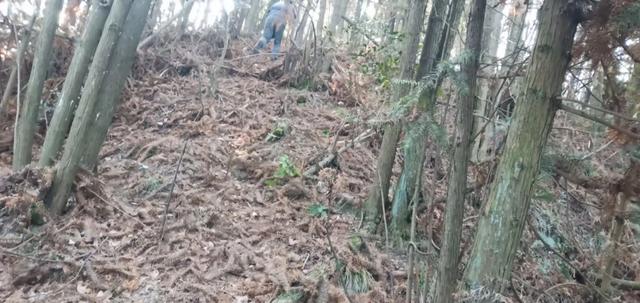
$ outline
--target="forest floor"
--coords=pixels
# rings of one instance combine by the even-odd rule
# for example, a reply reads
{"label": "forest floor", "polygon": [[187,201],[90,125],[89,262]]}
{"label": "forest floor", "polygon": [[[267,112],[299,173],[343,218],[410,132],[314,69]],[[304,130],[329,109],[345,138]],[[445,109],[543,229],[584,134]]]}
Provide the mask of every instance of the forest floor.
{"label": "forest floor", "polygon": [[[224,76],[210,78],[217,58],[215,38],[203,36],[172,43],[170,48],[156,46],[140,56],[101,155],[97,174],[80,173],[70,211],[59,220],[44,218],[45,223],[37,227],[28,209],[50,185],[51,171],[30,168],[20,173],[11,173],[9,152],[0,153],[0,191],[5,207],[0,208],[0,300],[7,302],[246,302],[291,302],[297,291],[318,302],[347,302],[340,279],[351,281],[349,291],[364,287],[362,293],[349,293],[354,302],[403,302],[406,280],[406,249],[385,249],[385,237],[360,235],[361,216],[359,209],[373,175],[380,134],[370,130],[365,122],[379,114],[380,98],[369,88],[370,94],[351,98],[284,87],[277,81],[263,81],[258,75],[282,61],[271,62],[267,56],[249,56],[242,50],[253,41],[235,41],[223,65]],[[586,287],[574,281],[574,273],[551,255],[527,228],[524,250],[516,262],[514,289],[524,301],[556,302],[552,297],[578,302]],[[591,227],[595,216],[583,207],[566,202],[566,207],[533,206],[546,216],[550,230],[577,233],[579,250],[569,257],[586,270],[578,260],[594,249],[583,245],[597,233]],[[443,204],[439,203],[419,214],[419,232],[433,235],[437,247],[440,238]],[[340,151],[335,164],[320,169],[311,179],[301,176],[333,151]],[[477,211],[470,207],[465,222],[465,256],[468,252]],[[436,200],[444,196],[446,179],[425,182]],[[336,273],[336,255],[352,277],[345,279]],[[572,225],[552,223],[562,217],[575,220]],[[624,300],[640,300],[639,294],[627,292]],[[548,288],[568,280],[576,286]],[[354,63],[344,62],[343,70],[354,70]],[[629,261],[629,273],[639,269]],[[359,85],[366,86],[366,79],[360,79]],[[507,297],[503,302],[517,302]]]}

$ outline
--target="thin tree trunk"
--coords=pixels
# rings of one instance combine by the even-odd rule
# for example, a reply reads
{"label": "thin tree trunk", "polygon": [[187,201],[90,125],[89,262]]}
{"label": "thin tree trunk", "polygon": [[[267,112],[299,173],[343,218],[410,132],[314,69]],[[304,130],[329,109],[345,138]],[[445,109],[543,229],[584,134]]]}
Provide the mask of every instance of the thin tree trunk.
{"label": "thin tree trunk", "polygon": [[301,21],[296,29],[294,37],[294,40],[298,46],[302,45],[304,41],[304,35],[308,21],[309,15],[310,9],[311,11],[312,0],[308,0],[306,4],[306,6],[302,15]]}
{"label": "thin tree trunk", "polygon": [[[396,153],[396,149],[402,128],[401,123],[397,122],[386,126],[385,127],[382,144],[378,158],[376,172],[369,190],[368,196],[365,202],[365,229],[371,233],[375,232],[377,226],[380,220],[381,210],[383,203],[387,203],[391,175]],[[400,79],[412,79],[415,72],[414,69],[420,36],[424,19],[427,0],[412,0],[412,5],[413,9],[409,18],[409,24],[407,27],[407,39],[401,56],[400,67]],[[394,93],[393,100],[397,102],[401,98],[407,95],[410,88],[402,86],[397,89]]]}
{"label": "thin tree trunk", "polygon": [[260,10],[260,0],[251,0],[249,13],[248,13],[246,22],[244,24],[242,29],[244,32],[251,33],[255,33]]}
{"label": "thin tree trunk", "polygon": [[[325,37],[323,41],[324,47],[326,49],[331,49],[335,44],[337,39],[340,32],[341,26],[344,22],[342,17],[345,15],[349,0],[341,0],[339,1],[334,1],[333,9],[330,22],[327,31],[329,34],[330,39],[329,40]],[[332,62],[333,62],[335,55],[333,51],[329,51],[324,57],[322,61],[322,67],[321,72],[326,73],[330,71]]]}
{"label": "thin tree trunk", "polygon": [[250,8],[248,7],[244,4],[239,1],[236,1],[236,9],[240,8],[239,9],[237,16],[238,16],[237,20],[234,23],[234,32],[232,32],[231,39],[235,39],[239,36],[246,21],[249,13]]}
{"label": "thin tree trunk", "polygon": [[408,125],[406,129],[404,153],[405,158],[402,172],[396,185],[391,213],[392,217],[391,226],[395,238],[405,238],[408,231],[409,215],[409,203],[417,185],[417,181],[421,166],[424,162],[428,129],[428,124],[433,122],[433,117],[429,111],[433,108],[439,79],[426,79],[427,75],[433,71],[437,61],[438,47],[444,31],[444,25],[450,0],[435,0],[432,5],[416,77],[417,81],[427,81],[435,84],[424,89],[420,94],[417,107],[419,117]]}
{"label": "thin tree trunk", "polygon": [[95,117],[95,110],[99,95],[100,87],[104,82],[109,69],[109,61],[122,30],[123,25],[132,3],[135,0],[115,0],[103,31],[95,53],[95,58],[92,62],[74,120],[60,161],[57,167],[51,190],[47,193],[46,201],[51,211],[55,215],[61,214],[69,196],[81,158],[87,146],[86,138],[91,124]]}
{"label": "thin tree trunk", "polygon": [[[608,296],[610,292],[610,288],[613,280],[614,280],[613,273],[615,263],[618,259],[618,251],[622,241],[626,223],[629,212],[628,207],[633,197],[638,195],[639,186],[638,181],[640,178],[640,158],[636,158],[631,154],[630,166],[626,172],[622,181],[618,187],[622,192],[615,193],[613,208],[614,214],[608,242],[600,261],[600,272],[599,276],[601,276],[600,293]],[[600,296],[600,302],[604,302],[604,297]],[[636,152],[640,153],[640,147]]]}
{"label": "thin tree trunk", "polygon": [[183,12],[181,16],[181,21],[179,29],[179,33],[181,37],[186,31],[188,27],[190,15],[194,5],[195,1],[193,0],[183,0],[182,2],[183,8]]}
{"label": "thin tree trunk", "polygon": [[[483,85],[479,90],[480,101],[477,107],[478,113],[474,126],[477,132],[482,132],[474,142],[474,147],[472,151],[472,160],[477,163],[483,162],[497,158],[497,149],[496,142],[501,141],[496,139],[502,134],[497,116],[491,117],[491,114],[495,114],[496,108],[505,97],[503,93],[518,94],[518,84],[522,82],[521,78],[515,78],[513,79],[506,79],[499,81],[495,79],[481,79]],[[526,16],[526,4],[522,1],[518,1],[513,4],[513,11],[515,15],[509,24],[509,34],[507,42],[506,56],[510,56],[505,61],[500,70],[499,74],[506,74],[517,70],[512,66],[518,63],[524,53],[521,49],[523,47],[521,38]],[[493,45],[489,48],[489,52],[496,51],[498,42],[491,40],[488,43]],[[491,29],[496,27],[489,27],[489,31],[493,35],[499,35],[499,32],[494,34]],[[492,15],[495,23],[495,11]],[[496,75],[495,68],[493,74]],[[485,119],[489,119],[488,123]]]}
{"label": "thin tree trunk", "polygon": [[111,59],[109,72],[105,77],[104,85],[101,85],[96,108],[96,116],[91,127],[92,131],[88,135],[85,141],[87,146],[81,162],[82,166],[89,169],[93,169],[97,162],[98,156],[106,137],[128,76],[135,61],[136,53],[135,51],[140,40],[142,31],[145,24],[143,16],[148,15],[151,0],[136,0],[132,6],[129,15],[123,28],[123,33],[119,38],[118,42],[115,47],[114,54]]}
{"label": "thin tree trunk", "polygon": [[[354,29],[352,29],[349,41],[350,41],[350,48],[353,50],[360,44],[361,40],[361,38],[358,30]],[[363,0],[357,0],[354,16],[354,20],[358,27],[361,23],[362,16]],[[419,8],[415,8],[413,9],[417,9]]]}
{"label": "thin tree trunk", "polygon": [[521,238],[529,207],[532,188],[539,170],[540,159],[559,104],[557,100],[570,58],[569,54],[571,49],[579,17],[577,3],[564,0],[546,0],[539,11],[539,26],[536,42],[526,79],[526,87],[523,91],[515,110],[501,161],[498,166],[488,200],[481,210],[478,229],[464,278],[466,289],[477,289],[483,286],[487,291],[503,292],[509,284],[512,266]]}
{"label": "thin tree trunk", "polygon": [[322,41],[324,34],[324,24],[326,16],[326,14],[327,0],[319,0],[319,8],[317,24],[316,28],[317,34],[317,40]]}
{"label": "thin tree trunk", "polygon": [[73,114],[77,106],[83,84],[86,76],[88,72],[90,63],[96,50],[102,32],[110,10],[110,5],[106,6],[97,0],[92,6],[83,35],[76,48],[59,99],[47,132],[39,161],[39,166],[49,166],[53,164],[63,144],[72,121]]}
{"label": "thin tree trunk", "polygon": [[[152,12],[149,17],[149,20],[145,28],[144,35],[145,37],[150,35],[154,32],[156,25],[160,23],[161,22],[162,8],[162,0],[154,0],[152,6]],[[208,4],[210,0],[207,0],[207,4]]]}
{"label": "thin tree trunk", "polygon": [[13,161],[13,166],[14,170],[18,170],[29,164],[32,158],[32,149],[36,126],[44,84],[47,76],[47,72],[51,58],[52,50],[52,46],[58,24],[58,17],[63,5],[64,0],[47,0],[44,13],[44,21],[41,32],[38,38],[32,67],[24,101],[18,106],[17,120],[14,138]]}
{"label": "thin tree trunk", "polygon": [[[482,64],[488,65],[485,69],[489,75],[497,75],[498,70],[497,65],[497,53],[500,42],[502,16],[501,11],[503,7],[498,0],[493,0],[488,3],[489,7],[485,13],[485,20],[482,45],[483,53],[481,60]],[[478,79],[478,98],[477,111],[474,124],[476,128],[477,133],[485,123],[485,117],[490,119],[489,115],[493,112],[493,108],[497,105],[491,90],[496,87],[497,80],[493,79]],[[481,136],[480,140],[475,140],[472,157],[472,160],[477,163],[483,162],[489,159],[486,154],[488,147],[487,142],[491,140],[481,140],[486,137],[491,137],[494,129],[493,125],[489,124],[485,129],[485,136]]]}
{"label": "thin tree trunk", "polygon": [[22,73],[24,57],[29,44],[34,25],[38,15],[37,10],[36,10],[30,20],[28,27],[22,32],[21,39],[16,55],[15,64],[11,71],[10,76],[4,91],[2,98],[0,102],[0,120],[3,120],[7,118],[7,113],[8,109],[9,99],[14,90],[16,91],[20,89],[17,85],[18,79],[20,74]]}
{"label": "thin tree trunk", "polygon": [[466,44],[471,56],[461,67],[459,94],[456,135],[453,159],[451,163],[446,205],[443,243],[440,255],[438,278],[435,295],[435,303],[448,303],[453,302],[453,293],[456,288],[458,272],[458,266],[464,209],[465,194],[467,190],[467,171],[471,148],[471,138],[473,127],[473,113],[475,98],[476,75],[479,67],[479,57],[481,50],[482,32],[487,0],[475,0],[470,11],[470,15],[466,37]]}

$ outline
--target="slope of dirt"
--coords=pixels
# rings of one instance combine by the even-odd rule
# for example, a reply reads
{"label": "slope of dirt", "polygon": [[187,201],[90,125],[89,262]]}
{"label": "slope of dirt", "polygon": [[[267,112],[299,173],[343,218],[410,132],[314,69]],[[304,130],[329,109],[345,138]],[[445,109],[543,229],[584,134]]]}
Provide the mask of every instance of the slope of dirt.
{"label": "slope of dirt", "polygon": [[[368,177],[373,168],[372,140],[380,140],[360,123],[365,117],[361,108],[340,106],[341,101],[323,92],[311,92],[282,88],[250,76],[277,64],[261,57],[243,57],[240,44],[232,50],[239,59],[224,62],[232,69],[219,69],[228,75],[210,77],[217,54],[204,37],[199,41],[181,44],[170,50],[155,49],[143,55],[136,66],[135,79],[130,82],[104,148],[96,177],[83,174],[78,182],[72,210],[59,221],[50,220],[34,232],[24,229],[32,222],[23,215],[11,229],[15,237],[3,245],[0,279],[0,297],[9,302],[33,301],[166,302],[268,302],[286,291],[304,289],[306,296],[326,296],[330,302],[347,301],[336,281],[334,251],[354,271],[366,270],[371,274],[370,291],[354,296],[359,301],[387,302],[401,283],[386,283],[401,266],[367,242],[366,253],[355,253],[350,247],[359,224],[359,211],[352,211],[365,193]],[[269,183],[283,162],[293,164],[299,173],[319,162],[333,146],[338,150],[349,144],[355,144],[341,153],[335,165],[321,170],[315,179],[289,178],[285,184]],[[162,233],[165,205],[174,186],[164,228]],[[24,181],[21,188],[47,186]],[[185,151],[173,185],[173,180],[184,146]],[[4,226],[1,234],[9,236],[9,225]],[[327,234],[332,238],[333,252],[328,244]],[[213,80],[218,91],[211,91]],[[239,76],[237,70],[249,71]]]}
{"label": "slope of dirt", "polygon": [[[404,302],[406,287],[406,246],[399,251],[386,251],[382,237],[359,235],[360,207],[372,176],[380,138],[368,122],[379,120],[382,103],[369,79],[357,72],[356,62],[341,60],[331,78],[323,74],[328,91],[311,92],[283,86],[286,76],[278,73],[282,60],[271,62],[266,55],[254,56],[242,51],[254,41],[235,41],[226,53],[221,66],[215,65],[225,44],[214,31],[174,41],[171,33],[139,56],[95,173],[81,172],[69,212],[58,221],[32,214],[42,213],[41,199],[51,183],[51,171],[31,168],[12,174],[10,167],[11,123],[0,124],[0,300],[8,302],[243,302],[288,302],[299,293],[315,302],[348,302],[340,283],[349,272],[350,290],[361,289],[362,293],[350,293],[353,302]],[[581,168],[585,175],[600,176],[607,184],[592,192],[547,175],[536,185],[530,221],[542,235],[538,236],[527,226],[514,268],[512,298],[495,298],[507,302],[587,302],[590,288],[581,273],[596,272],[607,229],[600,226],[608,203],[608,187],[620,179],[627,165],[615,144],[592,140],[591,134],[575,131],[591,127],[560,112],[550,137],[549,153],[591,156],[591,166]],[[421,250],[441,244],[448,150],[429,150],[423,189],[431,206],[419,208],[417,233],[430,239],[416,244]],[[471,168],[470,184],[474,191],[469,197],[464,221],[462,265],[470,253],[480,205],[489,192],[486,182],[493,169],[490,164]],[[640,280],[637,246],[630,229],[623,238],[629,245],[621,248],[614,275],[629,280]],[[297,177],[321,162],[331,151],[340,151],[338,159],[309,178]],[[438,107],[449,135],[453,133],[455,104]],[[63,77],[49,79],[45,98],[52,105]],[[616,292],[617,302],[639,302],[640,291]],[[429,280],[437,257],[419,255],[419,260],[427,260]],[[551,253],[544,243],[551,244],[572,266]],[[457,294],[469,302],[484,294]],[[44,136],[45,115],[36,142]],[[449,82],[444,94],[452,95]],[[401,158],[394,169],[399,174]]]}

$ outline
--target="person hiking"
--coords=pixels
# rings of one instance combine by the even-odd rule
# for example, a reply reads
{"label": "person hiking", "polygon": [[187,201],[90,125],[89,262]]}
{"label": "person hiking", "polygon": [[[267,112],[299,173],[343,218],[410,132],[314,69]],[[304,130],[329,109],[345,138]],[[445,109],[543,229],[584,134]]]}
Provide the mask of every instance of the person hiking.
{"label": "person hiking", "polygon": [[271,6],[267,14],[263,31],[262,36],[253,49],[252,53],[256,54],[269,43],[272,38],[274,41],[274,46],[272,50],[272,60],[275,60],[279,54],[280,48],[286,25],[296,19],[296,14],[294,10],[293,0],[287,0],[285,1],[280,1]]}

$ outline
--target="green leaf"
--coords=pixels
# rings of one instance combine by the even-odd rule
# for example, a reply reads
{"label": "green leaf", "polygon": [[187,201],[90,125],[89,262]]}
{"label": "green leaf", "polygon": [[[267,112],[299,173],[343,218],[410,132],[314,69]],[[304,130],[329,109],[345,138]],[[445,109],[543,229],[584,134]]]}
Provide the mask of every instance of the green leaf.
{"label": "green leaf", "polygon": [[312,217],[323,218],[327,217],[328,213],[328,209],[327,207],[323,205],[318,203],[315,203],[308,207],[308,212]]}

